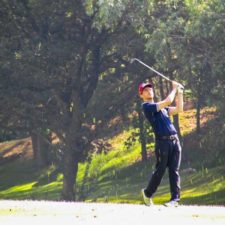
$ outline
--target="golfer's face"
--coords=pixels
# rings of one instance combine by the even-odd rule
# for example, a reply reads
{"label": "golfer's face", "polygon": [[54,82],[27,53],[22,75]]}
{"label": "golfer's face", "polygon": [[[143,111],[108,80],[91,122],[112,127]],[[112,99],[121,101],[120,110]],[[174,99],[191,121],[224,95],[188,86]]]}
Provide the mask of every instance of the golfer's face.
{"label": "golfer's face", "polygon": [[144,88],[142,95],[145,99],[153,99],[154,95],[153,88],[151,87],[148,87]]}

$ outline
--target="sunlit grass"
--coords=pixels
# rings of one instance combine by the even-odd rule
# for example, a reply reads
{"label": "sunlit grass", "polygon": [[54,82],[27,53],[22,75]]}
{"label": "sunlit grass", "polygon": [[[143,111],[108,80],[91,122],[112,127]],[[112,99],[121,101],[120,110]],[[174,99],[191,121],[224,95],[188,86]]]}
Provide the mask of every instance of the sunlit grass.
{"label": "sunlit grass", "polygon": [[109,140],[109,142],[112,146],[112,149],[119,150],[119,149],[123,149],[124,147],[124,140],[125,140],[132,134],[130,133],[134,130],[131,128],[124,130],[120,133]]}
{"label": "sunlit grass", "polygon": [[36,182],[32,182],[30,183],[21,185],[13,186],[13,187],[1,192],[2,195],[8,195],[13,193],[14,192],[21,192],[31,190],[33,186]]}
{"label": "sunlit grass", "polygon": [[59,200],[60,198],[60,192],[62,183],[60,182],[53,182],[46,185],[40,186],[34,186],[38,183],[36,182],[32,182],[30,183],[24,184],[15,186],[6,190],[0,192],[0,198],[5,199],[44,199]]}
{"label": "sunlit grass", "polygon": [[[192,132],[196,129],[196,109],[190,109],[179,114],[179,122],[181,133],[184,136]],[[201,110],[201,126],[205,125],[206,123],[215,118],[216,112],[216,107],[206,107]]]}

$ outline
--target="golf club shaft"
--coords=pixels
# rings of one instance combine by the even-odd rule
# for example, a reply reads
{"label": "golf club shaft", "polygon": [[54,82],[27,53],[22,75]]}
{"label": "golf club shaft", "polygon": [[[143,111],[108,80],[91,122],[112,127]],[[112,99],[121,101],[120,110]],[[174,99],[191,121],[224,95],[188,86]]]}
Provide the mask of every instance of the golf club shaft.
{"label": "golf club shaft", "polygon": [[140,60],[136,58],[132,58],[131,61],[132,64],[135,60],[137,61],[143,65],[151,70],[160,76],[169,81],[172,82],[172,80],[168,78],[164,75],[153,68],[149,66]]}

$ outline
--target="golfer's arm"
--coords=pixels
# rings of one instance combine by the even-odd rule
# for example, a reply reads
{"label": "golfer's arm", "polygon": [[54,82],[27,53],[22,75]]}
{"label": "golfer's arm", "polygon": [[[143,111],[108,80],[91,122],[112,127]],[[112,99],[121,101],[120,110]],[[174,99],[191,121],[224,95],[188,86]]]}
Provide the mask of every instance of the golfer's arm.
{"label": "golfer's arm", "polygon": [[175,115],[181,112],[183,112],[183,91],[182,90],[178,91],[178,93],[176,99],[176,107],[170,107],[169,110],[169,114],[170,116]]}
{"label": "golfer's arm", "polygon": [[174,100],[176,94],[177,88],[174,88],[171,92],[167,97],[167,98],[162,101],[158,102],[157,103],[157,109],[158,111],[170,105]]}

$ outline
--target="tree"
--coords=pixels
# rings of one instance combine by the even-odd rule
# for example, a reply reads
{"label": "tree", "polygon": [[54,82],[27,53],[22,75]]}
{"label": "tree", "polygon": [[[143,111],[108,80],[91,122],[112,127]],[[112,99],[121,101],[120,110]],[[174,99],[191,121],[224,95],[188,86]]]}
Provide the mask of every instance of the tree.
{"label": "tree", "polygon": [[193,92],[196,100],[197,131],[200,132],[200,111],[202,107],[208,103],[209,104],[215,103],[216,98],[214,93],[218,93],[221,83],[223,79],[221,75],[222,71],[221,69],[224,64],[219,57],[224,53],[224,41],[223,28],[224,20],[222,19],[224,4],[220,1],[211,1],[206,4],[200,3],[194,3],[186,6],[190,14],[190,18],[187,22],[185,27],[186,33],[185,32],[186,39],[184,43],[183,51],[181,57],[186,63],[188,60],[188,64],[183,64],[183,70],[189,75],[187,81]]}
{"label": "tree", "polygon": [[[146,47],[148,52],[153,52],[156,60],[155,67],[169,75],[174,79],[184,83],[186,89],[190,88],[193,94],[196,104],[196,115],[197,121],[196,126],[199,133],[200,129],[200,111],[202,107],[210,101],[215,101],[215,95],[212,93],[217,93],[220,88],[222,68],[224,64],[221,60],[221,56],[224,52],[224,37],[222,28],[224,23],[223,16],[224,4],[220,1],[210,1],[206,3],[189,1],[178,1],[174,2],[168,1],[153,1],[150,10],[150,17],[153,19],[148,28],[143,29],[143,34],[146,38]],[[209,89],[213,91],[210,94]]]}
{"label": "tree", "polygon": [[[16,105],[20,106],[22,103],[24,111],[15,114],[22,118],[27,119],[29,130],[31,132],[38,130],[42,132],[47,129],[57,135],[61,142],[61,147],[63,151],[63,176],[64,174],[62,195],[64,200],[75,200],[74,188],[76,183],[76,177],[78,169],[78,163],[84,159],[87,153],[84,149],[84,144],[85,136],[82,128],[86,118],[88,104],[97,86],[100,74],[108,70],[109,66],[108,62],[112,60],[119,69],[121,66],[119,54],[112,49],[104,49],[105,46],[110,45],[111,37],[122,35],[127,28],[127,23],[125,18],[129,16],[128,12],[135,4],[128,1],[123,3],[117,2],[110,4],[106,1],[76,1],[76,4],[69,1],[34,1],[24,0],[19,2],[9,1],[3,1],[2,3],[7,15],[10,19],[8,29],[10,34],[10,38],[4,42],[4,46],[7,50],[8,58],[7,77],[8,79],[7,88],[17,87],[12,95],[17,97]],[[5,36],[9,35],[4,33]]]}

